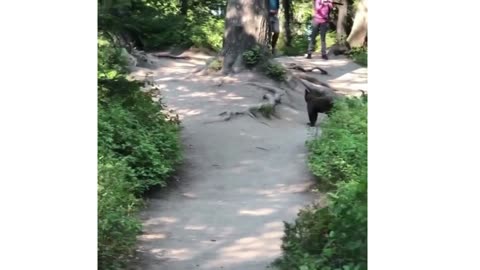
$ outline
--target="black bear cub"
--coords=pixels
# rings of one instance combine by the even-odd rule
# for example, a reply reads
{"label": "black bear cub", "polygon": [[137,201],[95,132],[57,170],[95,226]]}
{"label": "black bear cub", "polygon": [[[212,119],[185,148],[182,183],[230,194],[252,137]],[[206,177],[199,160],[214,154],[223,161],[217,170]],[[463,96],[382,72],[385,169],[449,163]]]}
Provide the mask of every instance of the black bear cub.
{"label": "black bear cub", "polygon": [[326,113],[328,116],[333,107],[334,102],[333,97],[329,96],[319,95],[321,94],[313,93],[311,90],[305,89],[305,100],[307,104],[307,110],[310,122],[310,126],[315,126],[317,119],[319,113]]}

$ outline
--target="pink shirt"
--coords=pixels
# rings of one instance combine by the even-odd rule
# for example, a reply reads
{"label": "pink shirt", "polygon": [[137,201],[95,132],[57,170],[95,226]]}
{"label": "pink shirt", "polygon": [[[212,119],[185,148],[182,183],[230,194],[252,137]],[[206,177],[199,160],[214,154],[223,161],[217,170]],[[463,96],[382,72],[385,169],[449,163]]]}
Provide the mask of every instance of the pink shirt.
{"label": "pink shirt", "polygon": [[315,0],[314,11],[314,21],[317,23],[323,23],[327,22],[329,18],[329,14],[333,6],[332,2],[328,0]]}

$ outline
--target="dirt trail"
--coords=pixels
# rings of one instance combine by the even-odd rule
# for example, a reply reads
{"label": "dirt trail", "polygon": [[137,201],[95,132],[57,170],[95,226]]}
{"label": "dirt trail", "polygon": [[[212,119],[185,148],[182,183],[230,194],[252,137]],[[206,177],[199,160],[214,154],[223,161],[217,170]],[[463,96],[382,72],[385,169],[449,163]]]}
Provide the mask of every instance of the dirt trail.
{"label": "dirt trail", "polygon": [[[280,105],[279,112],[281,119],[257,120],[247,116],[242,116],[227,122],[205,123],[224,111],[237,109],[260,102],[264,91],[253,86],[246,86],[241,83],[250,80],[262,81],[257,75],[243,73],[227,78],[197,77],[183,78],[204,61],[199,54],[198,59],[184,60],[157,59],[150,69],[139,69],[134,73],[138,76],[150,70],[160,86],[166,104],[179,113],[182,119],[182,135],[185,161],[178,176],[178,180],[172,187],[152,195],[145,210],[141,214],[144,226],[143,233],[139,238],[140,263],[135,268],[145,270],[211,270],[216,269],[239,270],[262,270],[282,253],[280,248],[283,232],[283,221],[293,221],[298,210],[318,196],[309,191],[313,179],[307,168],[305,141],[316,130],[307,127],[307,117],[302,92],[292,98],[291,106]],[[332,59],[327,62],[319,59],[307,60],[301,57],[276,58],[282,62],[299,62],[315,64],[327,69],[331,75],[317,77],[336,86],[355,89],[366,89],[367,69],[358,66],[345,58]],[[223,84],[218,86],[222,78]]]}

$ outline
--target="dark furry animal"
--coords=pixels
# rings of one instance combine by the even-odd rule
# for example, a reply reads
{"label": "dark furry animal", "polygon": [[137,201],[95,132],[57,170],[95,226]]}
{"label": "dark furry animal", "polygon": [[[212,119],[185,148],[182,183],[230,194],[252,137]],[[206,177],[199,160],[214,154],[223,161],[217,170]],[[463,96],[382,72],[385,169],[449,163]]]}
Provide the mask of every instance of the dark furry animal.
{"label": "dark furry animal", "polygon": [[333,107],[334,101],[334,97],[326,95],[322,95],[318,93],[314,93],[311,90],[305,89],[305,100],[307,104],[307,110],[310,122],[310,126],[315,126],[317,119],[319,113],[324,113],[329,115]]}

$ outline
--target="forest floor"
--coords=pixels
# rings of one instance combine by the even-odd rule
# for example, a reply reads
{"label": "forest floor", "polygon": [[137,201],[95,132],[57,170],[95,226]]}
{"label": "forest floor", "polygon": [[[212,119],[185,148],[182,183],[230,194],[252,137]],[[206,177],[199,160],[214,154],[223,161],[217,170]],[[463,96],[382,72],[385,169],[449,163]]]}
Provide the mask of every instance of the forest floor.
{"label": "forest floor", "polygon": [[[168,188],[149,194],[147,205],[141,214],[144,228],[138,243],[138,261],[132,269],[153,270],[211,270],[215,269],[238,270],[263,270],[275,259],[281,255],[281,243],[284,221],[293,222],[299,209],[315,200],[325,197],[320,193],[312,191],[313,179],[307,168],[307,151],[305,143],[308,138],[319,134],[319,129],[307,126],[308,118],[302,89],[289,93],[277,108],[277,116],[271,119],[255,118],[244,115],[227,121],[209,122],[220,118],[219,114],[225,111],[238,110],[261,101],[265,91],[255,86],[244,84],[252,81],[275,85],[273,81],[258,74],[247,72],[225,77],[219,75],[189,76],[195,68],[205,63],[209,56],[200,53],[186,52],[190,59],[173,59],[149,57],[153,63],[135,69],[131,74],[140,78],[148,73],[160,88],[164,102],[181,117],[184,162],[175,178]],[[333,57],[326,62],[318,56],[309,59],[302,57],[277,57],[277,62],[319,66],[327,70],[329,74],[312,73],[315,77],[336,87],[367,90],[367,68],[359,66],[346,57]],[[320,115],[317,127],[322,119]]]}

